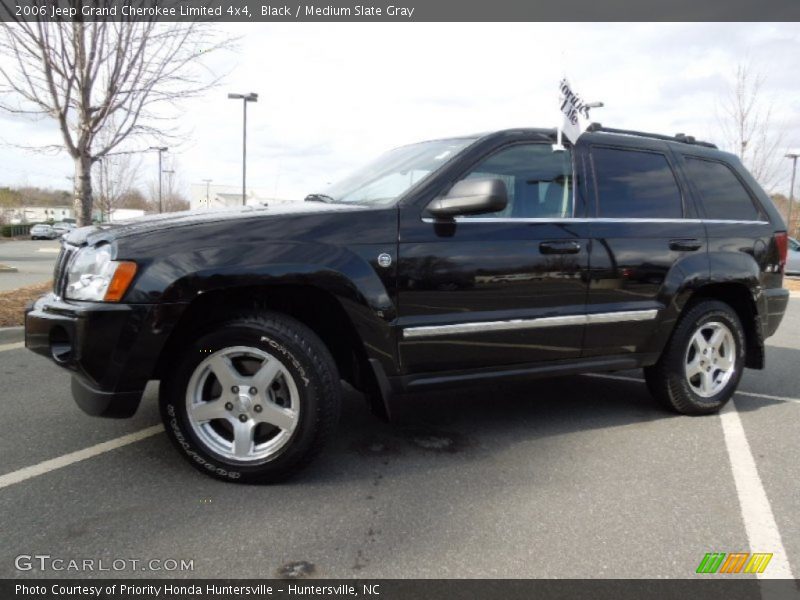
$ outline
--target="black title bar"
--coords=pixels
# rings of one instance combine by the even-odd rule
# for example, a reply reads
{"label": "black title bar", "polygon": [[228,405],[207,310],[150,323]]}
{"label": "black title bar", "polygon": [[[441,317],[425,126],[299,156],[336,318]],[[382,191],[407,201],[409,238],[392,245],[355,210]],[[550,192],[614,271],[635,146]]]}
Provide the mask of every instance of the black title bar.
{"label": "black title bar", "polygon": [[713,579],[701,575],[693,579],[677,580],[632,579],[628,580],[393,580],[296,580],[120,579],[30,579],[0,580],[0,598],[7,600],[81,600],[98,597],[104,600],[153,599],[184,600],[220,600],[237,598],[257,600],[350,600],[354,598],[376,600],[567,600],[577,599],[608,600],[683,600],[694,598],[705,600],[761,600],[762,596],[780,600],[798,597],[798,580],[757,580],[749,577]]}
{"label": "black title bar", "polygon": [[91,21],[125,21],[129,20],[251,22],[445,22],[560,21],[583,22],[608,21],[626,22],[647,21],[800,21],[800,2],[796,0],[762,0],[756,1],[708,0],[398,0],[360,1],[338,0],[303,1],[257,0],[0,0],[0,20]]}

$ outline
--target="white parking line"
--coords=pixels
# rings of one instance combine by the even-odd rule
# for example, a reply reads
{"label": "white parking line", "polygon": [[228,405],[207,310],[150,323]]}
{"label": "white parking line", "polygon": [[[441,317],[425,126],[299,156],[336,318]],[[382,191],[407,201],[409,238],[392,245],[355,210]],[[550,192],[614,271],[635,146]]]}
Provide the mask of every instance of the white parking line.
{"label": "white parking line", "polygon": [[153,436],[163,431],[163,425],[156,425],[142,430],[55,458],[0,476],[0,489],[67,466]]}
{"label": "white parking line", "polygon": [[[783,402],[800,403],[800,398],[796,398],[783,396],[778,396],[760,393],[737,390],[734,395],[748,396]],[[632,377],[596,373],[598,374],[584,374],[584,376],[606,379],[635,382],[640,383],[645,383],[645,379]]]}
{"label": "white parking line", "polygon": [[[759,579],[794,579],[770,503],[765,491],[734,400],[732,399],[720,413],[721,424],[750,549],[754,553],[761,552],[772,553],[773,557],[764,573],[757,573]],[[781,401],[799,403],[800,399],[748,392],[738,391],[735,394]],[[617,375],[595,374],[586,374],[592,377],[644,383],[644,379]],[[762,593],[763,599],[772,598],[772,588],[763,588]],[[796,598],[796,590],[791,597]]]}
{"label": "white parking line", "polygon": [[754,553],[764,552],[774,554],[765,572],[757,575],[759,579],[794,579],[771,507],[756,467],[755,461],[734,401],[732,400],[721,410],[720,415],[724,436],[750,549]]}
{"label": "white parking line", "polygon": [[800,399],[796,398],[781,396],[777,396],[766,394],[749,392],[741,391],[737,391],[736,394],[740,395],[779,401],[784,402],[800,403]]}
{"label": "white parking line", "polygon": [[42,253],[48,253],[57,254],[60,252],[60,248],[59,248],[40,247],[42,248],[38,248],[37,252]]}
{"label": "white parking line", "polygon": [[24,346],[24,342],[15,342],[17,343],[1,344],[0,345],[0,352],[12,350],[25,347]]}

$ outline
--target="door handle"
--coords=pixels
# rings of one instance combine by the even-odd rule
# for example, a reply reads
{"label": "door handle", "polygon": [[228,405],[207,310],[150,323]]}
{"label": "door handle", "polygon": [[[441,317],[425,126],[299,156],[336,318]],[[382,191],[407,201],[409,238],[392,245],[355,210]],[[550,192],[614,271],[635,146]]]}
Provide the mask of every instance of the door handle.
{"label": "door handle", "polygon": [[579,252],[581,247],[580,243],[573,241],[546,241],[539,244],[540,253],[549,255],[556,254],[575,254]]}
{"label": "door handle", "polygon": [[700,249],[702,245],[701,241],[697,239],[672,239],[669,243],[670,250],[679,251],[694,251]]}

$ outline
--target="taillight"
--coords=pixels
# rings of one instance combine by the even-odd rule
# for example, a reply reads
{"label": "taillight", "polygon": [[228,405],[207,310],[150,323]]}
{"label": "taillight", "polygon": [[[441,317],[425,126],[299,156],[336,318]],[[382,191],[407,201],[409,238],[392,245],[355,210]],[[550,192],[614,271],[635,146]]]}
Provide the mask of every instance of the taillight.
{"label": "taillight", "polygon": [[788,232],[776,232],[774,236],[775,242],[778,250],[779,258],[779,266],[780,264],[779,272],[783,272],[786,264],[788,253]]}

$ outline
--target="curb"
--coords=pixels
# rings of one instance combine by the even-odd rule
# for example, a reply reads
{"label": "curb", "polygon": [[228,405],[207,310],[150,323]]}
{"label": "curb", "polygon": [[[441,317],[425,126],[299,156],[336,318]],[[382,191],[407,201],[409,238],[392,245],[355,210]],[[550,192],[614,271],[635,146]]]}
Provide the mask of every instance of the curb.
{"label": "curb", "polygon": [[15,327],[10,327],[0,328],[0,344],[21,342],[24,341],[24,327],[20,326]]}

